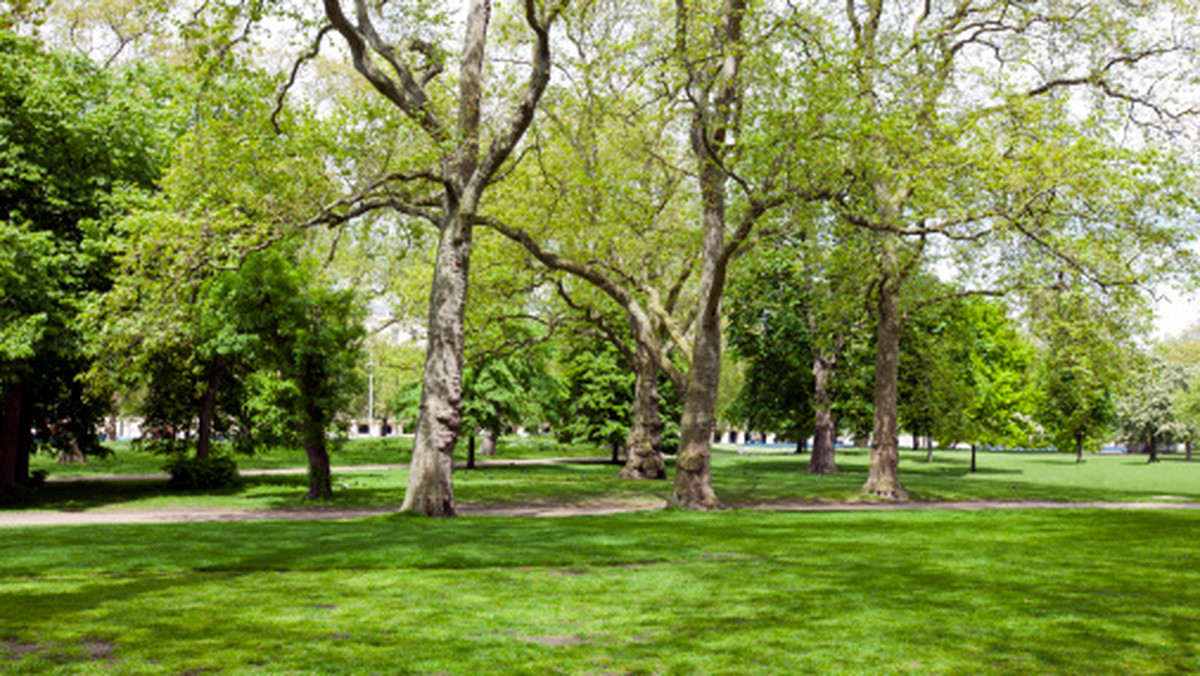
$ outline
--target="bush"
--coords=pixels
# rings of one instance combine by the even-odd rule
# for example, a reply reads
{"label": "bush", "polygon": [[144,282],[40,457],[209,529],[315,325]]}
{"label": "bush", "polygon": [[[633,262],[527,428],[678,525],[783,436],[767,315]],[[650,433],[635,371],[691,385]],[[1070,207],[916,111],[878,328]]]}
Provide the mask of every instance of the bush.
{"label": "bush", "polygon": [[226,456],[210,456],[206,458],[186,457],[181,456],[169,461],[164,468],[170,475],[169,486],[181,490],[207,490],[236,487],[240,482],[236,464],[233,458]]}

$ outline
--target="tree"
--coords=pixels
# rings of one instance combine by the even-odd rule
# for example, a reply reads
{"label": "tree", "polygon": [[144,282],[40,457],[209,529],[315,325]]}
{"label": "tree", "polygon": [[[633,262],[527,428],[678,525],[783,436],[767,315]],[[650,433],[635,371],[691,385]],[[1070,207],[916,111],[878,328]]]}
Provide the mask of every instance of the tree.
{"label": "tree", "polygon": [[729,293],[727,334],[730,348],[748,362],[745,380],[733,407],[752,428],[777,431],[802,440],[812,433],[815,439],[807,471],[820,474],[837,472],[834,450],[838,421],[845,406],[853,399],[850,389],[854,372],[862,367],[851,360],[853,342],[859,338],[868,319],[865,300],[870,280],[860,274],[865,239],[852,229],[838,229],[818,218],[799,227],[760,241],[746,270],[736,279]]}
{"label": "tree", "polygon": [[305,450],[309,466],[309,488],[306,499],[325,499],[332,496],[327,440],[337,416],[359,386],[356,367],[361,357],[364,309],[352,290],[331,288],[308,261],[274,250],[251,255],[239,271],[218,277],[214,294],[222,303],[225,331],[251,338],[250,349],[255,369],[249,377],[249,409],[255,435],[260,441],[299,442]]}
{"label": "tree", "polygon": [[[492,19],[489,1],[472,0],[467,7],[455,97],[431,92],[432,85],[445,68],[446,50],[413,34],[392,42],[380,36],[370,5],[362,0],[355,1],[354,21],[347,16],[340,0],[323,0],[324,12],[332,28],[345,39],[357,72],[423,134],[425,157],[409,158],[410,168],[387,175],[380,185],[424,182],[427,189],[393,195],[383,202],[436,224],[439,231],[438,254],[433,276],[428,323],[426,359],[411,471],[403,508],[434,516],[453,516],[452,455],[461,427],[463,324],[468,283],[472,232],[484,193],[524,136],[551,75],[550,28],[564,6],[556,1],[540,7],[535,0],[525,0],[519,11],[531,38],[530,67],[523,92],[506,122],[500,125],[484,151],[484,55]],[[426,206],[434,195],[439,205],[431,209]]]}
{"label": "tree", "polygon": [[962,277],[986,289],[1029,287],[1050,272],[1049,263],[1080,272],[1097,285],[1129,285],[1171,272],[1162,262],[1173,257],[1188,236],[1175,219],[1185,206],[1189,171],[1173,159],[1169,136],[1158,132],[1181,125],[1187,98],[1154,83],[1183,76],[1173,59],[1182,57],[1182,34],[1158,29],[1158,19],[1191,12],[1172,3],[1069,3],[1017,5],[1005,2],[928,3],[916,11],[906,3],[874,0],[843,4],[848,49],[810,50],[853,79],[859,94],[829,119],[848,142],[842,155],[854,183],[835,202],[845,220],[873,233],[876,239],[877,313],[873,448],[865,493],[900,498],[908,493],[898,478],[898,369],[904,309],[902,290],[932,242],[948,250],[976,271]]}
{"label": "tree", "polygon": [[160,134],[154,91],[140,82],[138,70],[118,77],[99,70],[83,59],[45,49],[36,41],[0,31],[0,187],[0,236],[6,244],[0,258],[0,287],[4,291],[0,309],[0,366],[4,405],[3,439],[0,448],[0,494],[26,481],[33,438],[28,431],[35,424],[44,431],[48,421],[68,436],[68,443],[94,453],[99,450],[93,431],[101,406],[85,392],[79,377],[88,368],[78,317],[91,294],[101,292],[111,283],[112,259],[109,240],[115,218],[152,189],[164,159],[154,150]]}
{"label": "tree", "polygon": [[561,364],[561,380],[565,393],[555,430],[560,441],[572,443],[593,443],[608,446],[617,461],[617,449],[625,443],[629,428],[628,421],[632,403],[633,375],[624,366],[624,361],[618,350],[608,342],[594,338],[577,342],[568,349]]}
{"label": "tree", "polygon": [[1179,392],[1186,391],[1188,383],[1184,369],[1148,355],[1142,355],[1143,359],[1122,378],[1121,387],[1115,401],[1115,414],[1117,426],[1127,446],[1144,445],[1150,463],[1157,462],[1160,444],[1185,440],[1189,435],[1188,425],[1178,416],[1179,410],[1175,404]]}
{"label": "tree", "polygon": [[1051,441],[1060,451],[1070,449],[1075,452],[1077,462],[1082,462],[1084,451],[1103,441],[1114,415],[1113,392],[1115,385],[1121,381],[1123,364],[1127,361],[1122,351],[1122,342],[1129,328],[1122,325],[1119,316],[1078,287],[1060,283],[1048,291],[1049,298],[1042,299],[1038,330],[1044,344],[1039,372],[1042,395],[1040,418]]}
{"label": "tree", "polygon": [[634,479],[665,479],[659,385],[662,375],[681,390],[689,361],[684,338],[690,323],[685,310],[695,267],[694,232],[689,224],[692,214],[678,161],[682,150],[674,132],[671,93],[663,91],[661,72],[643,65],[659,46],[654,28],[662,18],[660,6],[631,7],[613,2],[589,2],[564,15],[564,39],[570,46],[556,63],[570,86],[551,86],[541,104],[543,113],[532,134],[537,161],[528,163],[502,186],[503,206],[488,224],[517,244],[554,275],[563,311],[609,341],[624,358],[635,377],[632,422],[625,444],[629,452],[619,477]]}

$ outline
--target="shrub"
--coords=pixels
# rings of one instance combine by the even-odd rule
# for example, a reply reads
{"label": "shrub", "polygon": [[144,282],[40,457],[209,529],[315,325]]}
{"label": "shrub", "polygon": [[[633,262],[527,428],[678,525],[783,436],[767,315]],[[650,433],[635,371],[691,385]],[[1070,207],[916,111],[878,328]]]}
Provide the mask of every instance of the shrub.
{"label": "shrub", "polygon": [[208,490],[235,487],[240,484],[236,463],[232,457],[218,455],[201,458],[180,456],[169,461],[164,468],[170,475],[169,486],[181,490]]}

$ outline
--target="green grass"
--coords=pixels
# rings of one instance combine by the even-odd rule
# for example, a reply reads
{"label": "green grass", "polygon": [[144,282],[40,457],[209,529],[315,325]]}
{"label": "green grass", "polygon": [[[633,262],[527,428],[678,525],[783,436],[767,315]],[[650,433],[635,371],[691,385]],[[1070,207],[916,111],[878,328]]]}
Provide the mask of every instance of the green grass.
{"label": "green grass", "polygon": [[1200,672],[1200,569],[1195,541],[1200,513],[1099,510],[968,512],[769,513],[734,510],[710,515],[674,511],[556,519],[462,518],[446,521],[396,516],[341,522],[208,523],[6,529],[0,578],[0,656],[6,673],[120,674],[245,673],[645,674],[908,673],[977,674],[1050,673],[1158,674]]}

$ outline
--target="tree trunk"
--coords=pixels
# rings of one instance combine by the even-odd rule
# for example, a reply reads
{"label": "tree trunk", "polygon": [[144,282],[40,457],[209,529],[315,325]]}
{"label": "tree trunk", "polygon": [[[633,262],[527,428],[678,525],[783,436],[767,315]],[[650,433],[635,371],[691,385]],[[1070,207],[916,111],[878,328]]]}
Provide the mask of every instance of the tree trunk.
{"label": "tree trunk", "polygon": [[1075,437],[1076,447],[1076,460],[1077,464],[1083,462],[1083,435],[1080,434]]}
{"label": "tree trunk", "polygon": [[699,292],[700,312],[696,323],[693,350],[693,362],[684,396],[674,485],[669,501],[671,505],[694,510],[712,510],[721,507],[711,484],[711,437],[715,424],[715,412],[720,374],[721,341],[720,300],[725,281],[725,267],[722,257],[725,222],[725,174],[716,162],[707,156],[704,150],[696,149],[701,162],[700,183],[703,206],[704,237]]}
{"label": "tree trunk", "polygon": [[1157,440],[1155,434],[1151,434],[1149,442],[1149,457],[1146,463],[1154,463],[1159,461],[1157,450]]}
{"label": "tree trunk", "polygon": [[1185,461],[1190,462],[1192,461],[1192,441],[1188,440],[1190,441],[1185,442]]}
{"label": "tree trunk", "polygon": [[933,446],[932,439],[928,439],[926,449],[927,449],[927,453],[925,461],[930,464],[933,460]]}
{"label": "tree trunk", "polygon": [[73,464],[86,463],[87,459],[75,436],[70,430],[63,429],[63,445],[56,459],[56,463],[63,464]]}
{"label": "tree trunk", "polygon": [[832,414],[832,398],[829,391],[829,382],[836,364],[835,359],[818,352],[814,359],[813,368],[815,379],[814,392],[815,426],[813,449],[806,471],[816,474],[830,474],[838,472],[835,462],[835,426]]}
{"label": "tree trunk", "polygon": [[[796,443],[794,454],[804,454],[807,450],[807,438],[802,436]],[[810,465],[811,467],[811,460]]]}
{"label": "tree trunk", "polygon": [[472,433],[468,435],[468,448],[467,469],[475,469],[476,465],[476,435]]}
{"label": "tree trunk", "polygon": [[497,454],[498,432],[485,428],[480,431],[480,454],[487,456],[494,456]]}
{"label": "tree trunk", "polygon": [[635,358],[635,395],[633,405],[633,424],[627,439],[627,462],[617,477],[625,479],[645,479],[662,480],[666,478],[665,462],[661,451],[663,423],[660,414],[658,384],[658,369],[649,347],[639,341]]}
{"label": "tree trunk", "polygon": [[20,452],[20,432],[22,417],[23,394],[20,387],[14,387],[5,392],[2,437],[0,441],[0,495],[10,492],[17,483],[17,459]]}
{"label": "tree trunk", "polygon": [[323,433],[306,435],[305,450],[309,467],[309,490],[304,499],[311,500],[319,500],[332,498],[332,490],[330,462]]}
{"label": "tree trunk", "polygon": [[445,206],[447,215],[443,221],[433,279],[428,327],[427,347],[421,397],[409,479],[402,509],[442,517],[455,515],[452,475],[453,453],[461,426],[463,324],[468,281],[471,224],[448,197]]}
{"label": "tree trunk", "polygon": [[208,367],[208,378],[199,413],[196,457],[201,459],[206,458],[210,455],[211,445],[212,428],[215,411],[217,391],[223,366],[221,357],[217,356]]}
{"label": "tree trunk", "polygon": [[976,456],[977,444],[972,443],[971,448],[970,473],[976,473]]}
{"label": "tree trunk", "polygon": [[868,480],[860,491],[877,496],[903,499],[908,497],[908,492],[898,478],[898,362],[901,321],[899,302],[901,281],[897,235],[889,233],[883,235],[881,268],[882,278],[879,291],[876,364],[874,391],[874,426]]}
{"label": "tree trunk", "polygon": [[304,428],[302,432],[309,471],[309,490],[304,499],[311,500],[320,500],[332,498],[331,472],[330,461],[327,450],[326,433],[326,418],[315,402],[315,393],[318,388],[313,381],[302,382],[301,393],[304,403]]}

